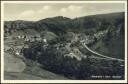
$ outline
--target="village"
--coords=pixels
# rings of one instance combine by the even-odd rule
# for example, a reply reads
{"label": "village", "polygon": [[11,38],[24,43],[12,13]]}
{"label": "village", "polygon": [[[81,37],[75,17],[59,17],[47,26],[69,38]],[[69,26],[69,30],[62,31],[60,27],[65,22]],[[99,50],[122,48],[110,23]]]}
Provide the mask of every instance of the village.
{"label": "village", "polygon": [[[54,46],[56,50],[60,50],[62,48],[66,49],[68,51],[65,55],[64,53],[64,57],[69,56],[67,57],[75,58],[80,61],[81,61],[82,58],[86,58],[87,56],[82,53],[78,48],[78,47],[73,46],[77,44],[77,43],[81,44],[79,43],[83,44],[81,43],[88,44],[94,42],[96,38],[98,40],[103,37],[104,34],[108,32],[106,31],[102,31],[104,32],[99,32],[95,34],[93,35],[95,36],[90,36],[82,34],[76,34],[72,32],[68,32],[66,36],[67,38],[68,36],[67,42],[65,43],[60,44],[60,43],[54,45]],[[42,38],[39,34],[35,34],[33,35],[20,35],[12,37],[8,36],[9,37],[5,37],[5,44],[6,42],[6,39],[10,39],[9,38],[13,40],[13,42],[7,42],[7,44],[6,44],[5,45],[5,49],[4,47],[5,52],[10,52],[10,54],[12,54],[18,57],[23,58],[24,58],[22,50],[24,48],[29,48],[29,43],[34,42],[42,42],[46,44],[43,47],[45,50],[49,45],[48,41],[47,43],[47,38]],[[11,43],[11,46],[8,45]]]}

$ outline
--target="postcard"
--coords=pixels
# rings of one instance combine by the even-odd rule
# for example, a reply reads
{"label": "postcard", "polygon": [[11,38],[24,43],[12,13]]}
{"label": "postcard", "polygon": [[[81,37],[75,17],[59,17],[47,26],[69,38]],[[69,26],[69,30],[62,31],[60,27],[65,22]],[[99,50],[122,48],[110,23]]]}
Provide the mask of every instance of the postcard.
{"label": "postcard", "polygon": [[2,83],[126,83],[127,81],[127,1],[96,1],[91,1],[2,1],[1,4],[1,79]]}

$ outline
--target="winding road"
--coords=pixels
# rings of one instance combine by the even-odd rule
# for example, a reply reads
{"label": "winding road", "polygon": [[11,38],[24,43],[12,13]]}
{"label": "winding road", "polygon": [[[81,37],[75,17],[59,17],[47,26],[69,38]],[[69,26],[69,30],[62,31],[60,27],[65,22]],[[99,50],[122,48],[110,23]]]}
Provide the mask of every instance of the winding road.
{"label": "winding road", "polygon": [[125,61],[122,59],[115,58],[103,55],[92,50],[84,43],[81,44],[87,49],[87,50],[96,55],[107,59],[120,61],[123,62]]}

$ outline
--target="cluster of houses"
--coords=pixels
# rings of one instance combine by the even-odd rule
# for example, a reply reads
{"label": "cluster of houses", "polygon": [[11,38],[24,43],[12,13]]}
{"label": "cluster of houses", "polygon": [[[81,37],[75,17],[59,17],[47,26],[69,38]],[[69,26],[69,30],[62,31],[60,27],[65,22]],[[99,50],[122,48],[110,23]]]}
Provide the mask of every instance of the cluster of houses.
{"label": "cluster of houses", "polygon": [[18,39],[22,39],[27,42],[40,41],[42,40],[41,36],[37,34],[35,35],[19,35],[14,38]]}
{"label": "cluster of houses", "polygon": [[83,42],[84,40],[85,44],[88,44],[94,42],[94,36],[84,35],[86,34],[81,34],[69,33],[70,37],[71,38],[69,38],[71,43],[74,43],[78,41],[82,41]]}
{"label": "cluster of houses", "polygon": [[75,58],[79,61],[83,60],[82,59],[82,58],[86,58],[86,56],[82,54],[79,50],[79,49],[74,47],[70,52],[70,53],[64,55],[64,57],[68,56],[67,57]]}
{"label": "cluster of houses", "polygon": [[[22,56],[21,50],[24,48],[28,48],[28,45],[26,44],[22,44],[22,45],[8,46],[10,45],[6,46],[6,44],[4,50],[5,52],[9,50],[11,53],[12,54],[16,55],[17,56]],[[38,35],[19,35],[12,38],[15,38],[16,40],[20,39],[24,40],[26,42],[41,41],[42,39],[40,36],[41,35],[36,34]],[[44,42],[47,42],[47,40],[45,39],[43,39]],[[13,44],[16,44],[17,40],[16,42]]]}
{"label": "cluster of houses", "polygon": [[7,49],[10,50],[12,54],[16,55],[17,56],[22,56],[22,49],[24,48],[28,48],[28,45],[18,45],[20,46],[11,47]]}
{"label": "cluster of houses", "polygon": [[105,31],[101,31],[99,32],[94,34],[94,37],[98,39],[96,40],[98,40],[103,37],[108,33],[108,30],[103,30]]}
{"label": "cluster of houses", "polygon": [[80,42],[85,42],[83,43],[88,44],[94,42],[94,37],[90,36],[85,36],[81,38],[80,37]]}

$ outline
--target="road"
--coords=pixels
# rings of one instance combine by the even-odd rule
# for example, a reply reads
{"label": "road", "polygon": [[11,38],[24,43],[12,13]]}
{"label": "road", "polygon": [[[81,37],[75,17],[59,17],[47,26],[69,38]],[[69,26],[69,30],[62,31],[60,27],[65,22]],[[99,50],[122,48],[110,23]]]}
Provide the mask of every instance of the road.
{"label": "road", "polygon": [[113,60],[122,61],[123,62],[125,60],[121,59],[115,58],[103,55],[90,49],[85,43],[82,43],[82,44],[87,50],[96,55],[104,58]]}

